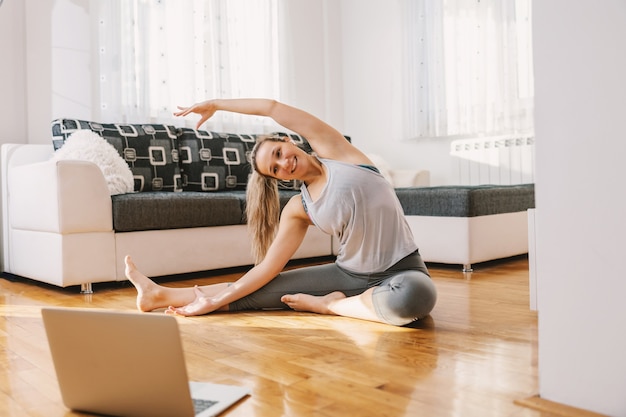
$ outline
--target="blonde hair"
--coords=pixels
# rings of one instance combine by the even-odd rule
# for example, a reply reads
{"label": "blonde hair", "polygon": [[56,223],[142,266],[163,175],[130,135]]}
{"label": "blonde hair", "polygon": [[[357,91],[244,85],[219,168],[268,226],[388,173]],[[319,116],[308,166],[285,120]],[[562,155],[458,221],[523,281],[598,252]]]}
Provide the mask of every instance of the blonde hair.
{"label": "blonde hair", "polygon": [[280,204],[278,188],[278,180],[269,176],[265,176],[259,173],[256,161],[256,154],[261,144],[267,141],[282,142],[286,140],[276,136],[263,136],[259,137],[250,155],[250,160],[252,167],[252,172],[249,178],[246,189],[246,211],[247,225],[252,237],[252,253],[255,260],[255,264],[259,264],[265,256],[277,233],[280,217]]}

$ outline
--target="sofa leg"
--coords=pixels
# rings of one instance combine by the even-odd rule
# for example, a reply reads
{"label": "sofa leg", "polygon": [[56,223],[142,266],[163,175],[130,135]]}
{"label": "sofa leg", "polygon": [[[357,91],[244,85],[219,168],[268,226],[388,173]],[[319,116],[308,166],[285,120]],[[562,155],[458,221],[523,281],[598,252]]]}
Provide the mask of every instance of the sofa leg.
{"label": "sofa leg", "polygon": [[473,269],[471,264],[464,264],[463,266],[463,270],[464,274],[465,272],[470,273],[468,272],[473,272]]}
{"label": "sofa leg", "polygon": [[93,292],[91,283],[85,283],[81,284],[81,294],[92,294]]}

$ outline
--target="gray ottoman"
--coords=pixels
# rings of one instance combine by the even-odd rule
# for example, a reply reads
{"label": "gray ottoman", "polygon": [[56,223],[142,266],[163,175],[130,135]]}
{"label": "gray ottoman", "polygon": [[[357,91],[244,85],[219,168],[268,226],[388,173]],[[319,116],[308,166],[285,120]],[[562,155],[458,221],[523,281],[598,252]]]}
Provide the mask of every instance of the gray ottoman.
{"label": "gray ottoman", "polygon": [[534,184],[513,185],[446,186],[419,188],[397,188],[396,193],[402,205],[423,258],[427,262],[458,264],[462,265],[465,272],[472,272],[472,264],[528,253],[528,239],[527,210],[535,207]]}

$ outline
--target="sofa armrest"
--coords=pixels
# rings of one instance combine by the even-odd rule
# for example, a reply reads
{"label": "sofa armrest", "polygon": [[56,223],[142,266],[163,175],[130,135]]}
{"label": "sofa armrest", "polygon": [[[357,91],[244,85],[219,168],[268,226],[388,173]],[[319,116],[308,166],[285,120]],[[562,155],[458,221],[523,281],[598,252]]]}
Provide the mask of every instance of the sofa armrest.
{"label": "sofa armrest", "polygon": [[398,188],[409,187],[426,187],[430,186],[430,172],[427,170],[417,170],[400,169],[396,170],[391,170],[390,174],[392,178],[394,187]]}
{"label": "sofa armrest", "polygon": [[7,173],[8,223],[10,228],[17,229],[42,231],[65,234],[72,233],[112,231],[112,206],[110,194],[104,177],[98,166],[91,162],[71,160],[49,161],[20,165],[9,169]]}

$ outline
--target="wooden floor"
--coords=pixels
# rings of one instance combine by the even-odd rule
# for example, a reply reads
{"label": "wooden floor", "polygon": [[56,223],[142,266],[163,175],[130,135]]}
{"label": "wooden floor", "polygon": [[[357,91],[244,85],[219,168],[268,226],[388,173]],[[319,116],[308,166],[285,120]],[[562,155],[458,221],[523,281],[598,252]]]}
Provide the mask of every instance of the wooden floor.
{"label": "wooden floor", "polygon": [[[439,293],[438,302],[430,317],[410,328],[401,328],[351,319],[294,312],[264,312],[226,313],[179,319],[190,379],[248,386],[253,394],[226,412],[225,416],[265,417],[288,416],[446,416],[479,417],[498,416],[549,417],[557,414],[520,406],[514,402],[537,395],[537,316],[529,310],[528,260],[522,257],[478,266],[473,274],[462,274],[459,267],[429,266]],[[126,283],[96,285],[93,296],[79,295],[77,288],[61,289],[24,280],[0,279],[0,416],[79,416],[65,409],[61,401],[40,315],[40,308],[47,305],[135,310],[135,290]],[[165,283],[173,286],[235,280],[242,272],[232,270],[218,276],[188,277],[183,281]]]}

